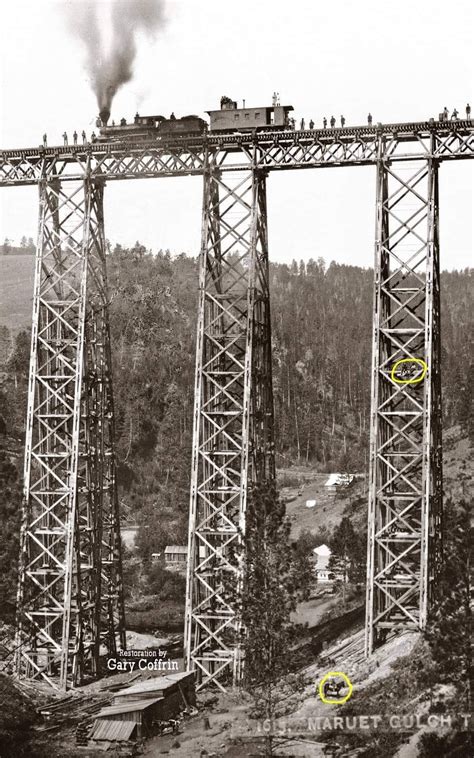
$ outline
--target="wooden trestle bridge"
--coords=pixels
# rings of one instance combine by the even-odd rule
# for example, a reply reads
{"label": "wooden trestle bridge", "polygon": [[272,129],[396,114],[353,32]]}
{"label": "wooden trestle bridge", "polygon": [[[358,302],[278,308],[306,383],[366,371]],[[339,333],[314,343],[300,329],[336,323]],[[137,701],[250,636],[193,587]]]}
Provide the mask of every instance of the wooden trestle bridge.
{"label": "wooden trestle bridge", "polygon": [[[0,187],[38,184],[40,202],[28,400],[15,671],[20,678],[39,678],[61,689],[98,673],[99,656],[125,645],[119,519],[114,448],[114,413],[111,375],[103,201],[107,181],[203,175],[202,241],[201,245],[185,634],[187,666],[197,671],[199,685],[225,688],[242,677],[242,658],[238,600],[245,563],[244,547],[248,484],[275,474],[266,198],[266,180],[272,171],[372,165],[375,169],[376,205],[371,413],[366,649],[368,654],[394,627],[423,628],[435,590],[441,552],[442,484],[441,456],[439,220],[438,174],[441,162],[474,158],[474,121],[427,122],[319,130],[224,134],[141,143],[103,143],[0,151]],[[398,361],[426,366],[421,379],[398,379],[393,368]],[[236,589],[229,600],[229,581]],[[240,560],[229,561],[230,549]]]}

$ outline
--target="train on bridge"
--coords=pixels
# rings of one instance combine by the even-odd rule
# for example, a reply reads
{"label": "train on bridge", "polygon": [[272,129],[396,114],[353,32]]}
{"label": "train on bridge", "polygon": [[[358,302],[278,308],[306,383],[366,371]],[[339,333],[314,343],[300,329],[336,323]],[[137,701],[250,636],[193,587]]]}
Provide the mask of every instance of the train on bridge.
{"label": "train on bridge", "polygon": [[133,122],[129,124],[123,118],[118,125],[108,125],[108,112],[101,113],[98,120],[100,131],[97,140],[106,142],[117,141],[138,141],[161,140],[168,137],[191,136],[199,136],[207,133],[232,132],[258,132],[264,130],[280,130],[294,128],[294,122],[289,115],[294,108],[290,105],[282,106],[275,99],[272,105],[253,108],[237,108],[237,102],[225,96],[221,98],[220,109],[207,111],[209,118],[209,123],[198,116],[192,115],[176,118],[173,112],[169,118],[160,115],[148,116],[135,115]]}

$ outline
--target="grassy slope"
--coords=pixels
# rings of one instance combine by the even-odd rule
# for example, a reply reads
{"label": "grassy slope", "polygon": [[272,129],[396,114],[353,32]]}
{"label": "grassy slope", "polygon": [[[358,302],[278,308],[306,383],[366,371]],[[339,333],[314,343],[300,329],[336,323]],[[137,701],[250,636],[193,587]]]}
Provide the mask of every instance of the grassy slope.
{"label": "grassy slope", "polygon": [[[291,539],[297,539],[300,533],[305,530],[316,532],[324,526],[334,529],[344,515],[351,515],[351,504],[362,496],[365,488],[365,481],[361,480],[357,482],[350,488],[337,494],[327,491],[325,484],[329,475],[325,473],[319,473],[308,468],[304,474],[306,482],[298,488],[285,488],[282,495],[296,498],[286,505],[287,514],[291,521]],[[306,507],[306,500],[316,500],[316,506],[310,508]]]}
{"label": "grassy slope", "polygon": [[16,332],[23,328],[30,327],[31,317],[35,258],[31,255],[12,255],[4,256],[0,255],[0,324],[8,327],[12,332]]}

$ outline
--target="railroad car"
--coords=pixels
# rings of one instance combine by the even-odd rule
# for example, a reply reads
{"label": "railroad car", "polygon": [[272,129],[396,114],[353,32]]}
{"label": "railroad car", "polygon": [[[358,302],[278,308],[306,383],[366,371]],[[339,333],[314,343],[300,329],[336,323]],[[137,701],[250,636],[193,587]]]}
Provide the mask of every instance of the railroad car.
{"label": "railroad car", "polygon": [[293,109],[292,105],[283,106],[276,104],[254,108],[238,108],[237,103],[224,95],[221,99],[221,106],[219,110],[212,110],[206,111],[210,118],[210,132],[234,131],[245,132],[256,130],[281,129],[287,129],[291,127],[289,114]]}
{"label": "railroad car", "polygon": [[208,127],[207,122],[194,114],[177,119],[173,115],[168,119],[160,115],[154,116],[141,116],[137,113],[132,124],[127,124],[125,119],[121,119],[119,124],[109,126],[105,125],[100,128],[98,140],[107,142],[114,141],[140,141],[159,140],[169,136],[192,136],[206,134]]}

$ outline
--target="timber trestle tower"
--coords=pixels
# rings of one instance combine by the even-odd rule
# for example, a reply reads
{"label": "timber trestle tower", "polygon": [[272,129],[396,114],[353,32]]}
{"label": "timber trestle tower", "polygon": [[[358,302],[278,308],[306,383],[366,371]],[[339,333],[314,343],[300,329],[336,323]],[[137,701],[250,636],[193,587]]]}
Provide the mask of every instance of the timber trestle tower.
{"label": "timber trestle tower", "polygon": [[202,174],[204,183],[200,264],[185,633],[186,663],[197,672],[199,687],[212,686],[224,689],[242,676],[240,600],[245,564],[244,544],[248,488],[252,481],[274,478],[274,456],[266,192],[267,176],[273,171],[347,166],[373,165],[376,173],[376,214],[370,438],[369,515],[366,646],[367,654],[396,628],[423,628],[435,589],[441,554],[441,455],[439,217],[438,175],[441,162],[474,158],[474,124],[470,121],[430,122],[323,130],[220,134],[144,143],[97,143],[82,146],[0,151],[0,186],[39,184],[40,203],[25,460],[24,503],[21,539],[16,671],[19,677],[37,677],[63,687],[97,674],[100,654],[125,644],[121,579],[120,532],[114,458],[114,425],[102,202],[105,182]]}
{"label": "timber trestle tower", "polygon": [[20,578],[18,588],[18,622],[15,646],[16,670],[20,677],[39,678],[63,689],[99,674],[99,656],[125,646],[120,533],[114,450],[114,415],[111,378],[111,361],[103,220],[103,180],[86,178],[83,182],[62,185],[58,178],[40,179],[40,214],[35,276],[24,473],[24,507],[20,538]]}

